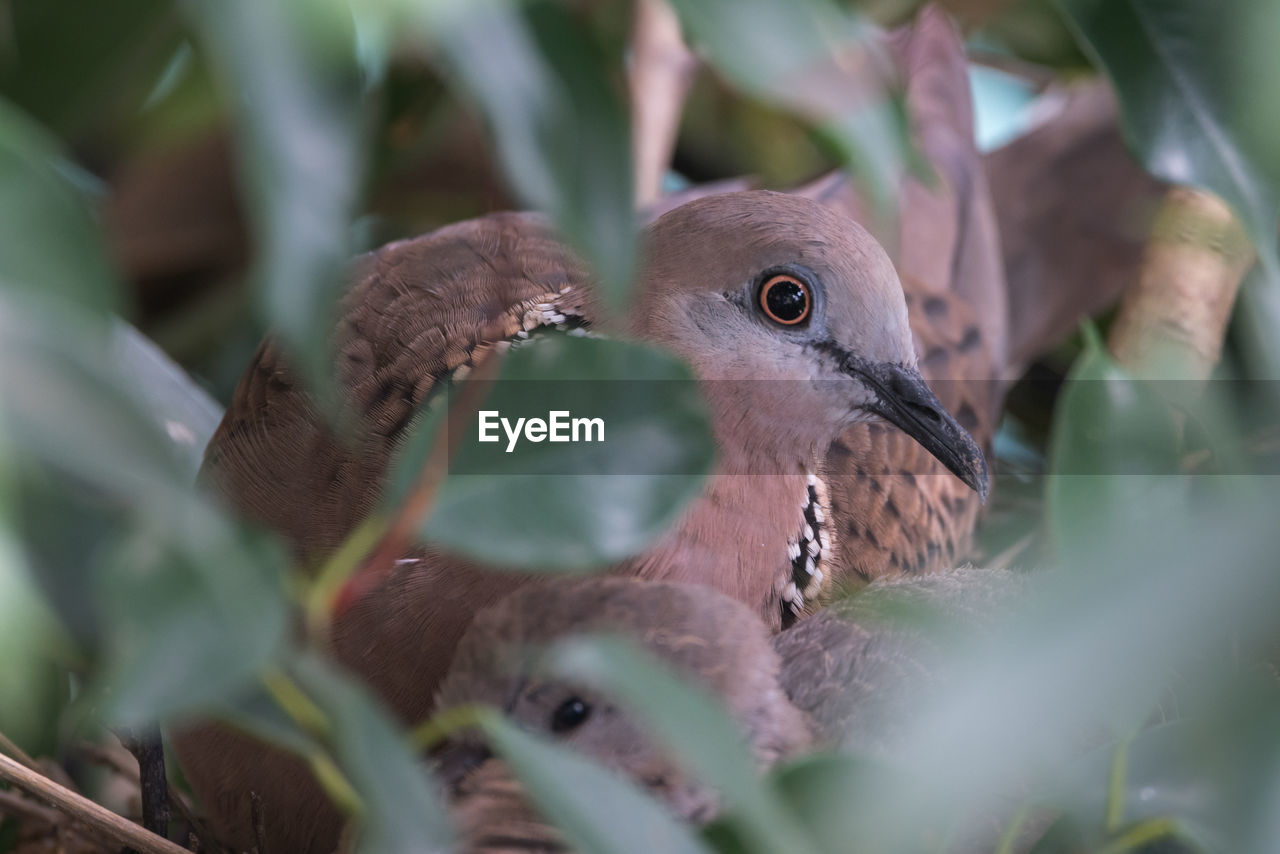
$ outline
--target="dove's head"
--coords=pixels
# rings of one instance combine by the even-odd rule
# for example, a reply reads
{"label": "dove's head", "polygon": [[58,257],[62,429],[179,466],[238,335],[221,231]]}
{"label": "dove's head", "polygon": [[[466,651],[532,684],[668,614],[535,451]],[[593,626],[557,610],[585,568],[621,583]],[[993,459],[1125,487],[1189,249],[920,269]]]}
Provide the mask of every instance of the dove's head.
{"label": "dove's head", "polygon": [[[765,626],[746,606],[705,586],[623,579],[618,577],[526,586],[477,616],[463,638],[439,693],[439,709],[477,703],[496,708],[517,725],[590,756],[643,785],[688,819],[706,819],[716,807],[713,795],[686,775],[613,698],[546,668],[544,656],[560,642],[582,635],[618,635],[635,642],[673,671],[720,697],[763,766],[808,746],[810,735],[807,720],[790,702],[778,684],[778,659]],[[454,786],[489,756],[479,742],[466,738],[455,740],[438,756],[443,776]]]}
{"label": "dove's head", "polygon": [[853,422],[880,418],[897,425],[985,498],[988,480],[986,463],[976,443],[939,402],[919,372],[901,284],[887,254],[866,230],[840,213],[803,197],[765,191],[753,191],[705,197],[671,210],[648,227],[639,301],[632,326],[634,333],[661,342],[688,360],[705,384],[718,419],[739,431],[730,435],[764,454],[786,453],[793,446],[799,458],[820,452]]}

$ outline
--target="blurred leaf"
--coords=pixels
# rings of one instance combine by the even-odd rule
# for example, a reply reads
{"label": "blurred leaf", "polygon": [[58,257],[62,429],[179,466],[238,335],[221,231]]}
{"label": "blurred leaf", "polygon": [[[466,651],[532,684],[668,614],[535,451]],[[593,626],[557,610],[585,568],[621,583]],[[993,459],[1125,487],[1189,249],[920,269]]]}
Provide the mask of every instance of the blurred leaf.
{"label": "blurred leaf", "polygon": [[98,311],[116,307],[119,298],[117,285],[108,265],[103,242],[82,192],[68,176],[73,168],[63,160],[58,144],[16,108],[0,100],[0,234],[4,234],[4,247],[0,255],[0,290],[20,289],[61,296]]}
{"label": "blurred leaf", "polygon": [[[1266,686],[1267,698],[1237,683],[1213,716],[1167,724],[1147,730],[1130,741],[1120,766],[1123,776],[1115,787],[1116,747],[1102,748],[1081,759],[1059,778],[1045,802],[1068,813],[1073,831],[1089,844],[1098,847],[1143,822],[1170,819],[1175,835],[1194,844],[1194,850],[1264,854],[1274,850],[1274,841],[1257,820],[1272,811],[1280,772],[1280,754],[1274,736],[1279,719],[1274,685]],[[1114,815],[1114,827],[1108,830],[1108,815]],[[1057,850],[1046,841],[1043,851]]]}
{"label": "blurred leaf", "polygon": [[[976,34],[974,48],[995,49],[1037,65],[1072,71],[1082,71],[1088,68],[1089,62],[1082,53],[1056,4],[1056,0],[994,0],[1000,7],[991,18],[983,23],[980,31]],[[945,5],[952,6],[951,0],[946,0]]]}
{"label": "blurred leaf", "polygon": [[334,762],[342,779],[339,785],[352,787],[359,802],[341,805],[355,811],[359,827],[356,849],[364,854],[415,854],[452,851],[453,830],[440,805],[443,799],[423,762],[411,752],[407,736],[362,684],[319,657],[306,652],[294,654],[286,672],[277,672],[270,678],[283,679],[302,694],[298,699],[307,709],[293,708],[293,717],[261,686],[212,706],[214,714],[255,736],[297,754],[315,768],[318,762]]}
{"label": "blurred leaf", "polygon": [[1086,336],[1086,348],[1072,368],[1057,404],[1050,453],[1050,477],[1047,482],[1048,519],[1055,544],[1069,565],[1077,566],[1099,560],[1119,536],[1182,514],[1189,481],[1180,475],[1176,425],[1170,408],[1149,386],[1125,373],[1104,350],[1095,330]]}
{"label": "blurred leaf", "polygon": [[317,702],[329,719],[330,729],[326,739],[338,765],[364,801],[358,849],[365,854],[420,854],[432,851],[452,851],[453,832],[441,808],[441,794],[431,780],[424,763],[411,753],[404,733],[370,695],[364,687],[342,675],[321,659],[303,656],[293,668],[303,689]]}
{"label": "blurred leaf", "polygon": [[671,852],[675,854],[707,854],[709,850],[693,831],[672,817],[663,807],[629,781],[574,752],[520,730],[496,715],[484,715],[481,725],[492,747],[504,758],[534,804],[563,833],[575,851],[591,854],[647,854],[651,852]]}
{"label": "blurred leaf", "polygon": [[[682,362],[658,349],[637,343],[558,336],[541,337],[511,351],[502,364],[500,377],[481,406],[481,412],[497,412],[510,420],[531,416],[546,418],[552,409],[603,420],[603,442],[531,442],[522,438],[511,453],[502,427],[491,431],[500,441],[478,443],[478,420],[470,421],[423,534],[432,542],[496,565],[571,570],[607,565],[639,552],[670,525],[699,491],[715,457],[707,413],[693,375]],[[413,442],[419,453],[409,452],[406,471],[416,471],[415,459],[433,438],[430,420]]]}
{"label": "blurred leaf", "polygon": [[197,709],[245,687],[280,652],[287,633],[287,611],[282,579],[283,556],[260,539],[249,538],[193,498],[184,512],[160,513],[153,507],[96,581],[96,594],[103,603],[107,659],[102,682],[107,694],[107,716],[118,724],[130,725],[162,719]]}
{"label": "blurred leaf", "polygon": [[910,151],[904,110],[896,98],[887,98],[874,87],[890,79],[877,73],[880,64],[872,40],[874,29],[857,14],[825,0],[676,0],[672,4],[678,13],[687,36],[719,72],[748,95],[797,114],[816,125],[851,165],[854,176],[882,210],[892,203]]}
{"label": "blurred leaf", "polygon": [[1169,181],[1204,188],[1222,197],[1245,224],[1268,275],[1250,283],[1240,294],[1239,310],[1246,319],[1242,329],[1256,376],[1280,379],[1280,349],[1270,331],[1280,325],[1280,248],[1277,241],[1277,221],[1280,216],[1280,156],[1272,134],[1257,132],[1268,114],[1273,115],[1271,43],[1259,50],[1257,33],[1275,32],[1280,23],[1280,12],[1275,3],[1244,0],[1204,3],[1197,0],[1057,0],[1082,43],[1111,78],[1119,96],[1124,130],[1150,172]]}
{"label": "blurred leaf", "polygon": [[1086,49],[1111,78],[1120,99],[1124,129],[1150,172],[1168,181],[1205,188],[1226,200],[1246,224],[1260,255],[1275,277],[1280,276],[1280,257],[1277,253],[1277,224],[1280,219],[1280,186],[1264,167],[1265,157],[1251,146],[1233,109],[1232,53],[1239,48],[1228,25],[1246,11],[1252,0],[1205,3],[1195,0],[1057,0]]}
{"label": "blurred leaf", "polygon": [[134,396],[135,392],[115,368],[107,324],[67,306],[34,299],[8,298],[0,291],[0,418],[13,445],[24,459],[33,459],[109,494],[131,500],[164,502],[189,491],[189,471],[161,428]]}
{"label": "blurred leaf", "polygon": [[119,373],[130,378],[155,422],[162,426],[174,448],[182,459],[193,481],[200,466],[204,449],[222,418],[222,407],[155,344],[131,325],[121,321],[113,324],[111,331],[113,359]]}
{"label": "blurred leaf", "polygon": [[321,396],[329,390],[331,357],[328,347],[340,285],[349,260],[349,227],[362,175],[361,143],[365,123],[350,15],[342,6],[298,0],[186,0],[235,117],[239,139],[241,173],[258,242],[256,268],[265,318],[296,356],[295,362]]}
{"label": "blurred leaf", "polygon": [[0,731],[34,756],[53,753],[60,709],[67,700],[68,680],[63,667],[67,652],[66,639],[32,581],[10,526],[14,513],[12,484],[9,480],[8,448],[0,441],[0,661],[6,662],[0,669]]}
{"label": "blurred leaf", "polygon": [[722,794],[726,807],[733,811],[753,852],[809,852],[815,850],[807,831],[765,781],[737,727],[720,705],[700,688],[679,679],[632,644],[619,638],[573,639],[558,645],[551,655],[551,668],[563,677],[585,682],[620,700],[690,773]]}
{"label": "blurred leaf", "polygon": [[305,729],[285,712],[267,690],[259,683],[240,691],[228,693],[207,707],[209,715],[224,721],[259,739],[275,745],[304,758],[324,752],[324,748],[315,735]]}
{"label": "blurred leaf", "polygon": [[[276,649],[285,632],[285,600],[279,572],[283,555],[248,540],[193,490],[189,453],[186,462],[117,367],[111,328],[105,321],[48,302],[0,298],[0,423],[23,462],[58,474],[45,485],[54,495],[33,507],[80,508],[91,498],[107,508],[91,516],[114,519],[123,529],[105,542],[124,541],[109,557],[93,551],[105,541],[86,532],[76,553],[60,555],[65,564],[44,580],[59,601],[70,587],[99,607],[84,617],[95,622],[104,652],[100,687],[110,690],[107,714],[125,724],[149,720],[191,708],[244,683]],[[53,523],[64,536],[77,517],[68,515]],[[78,491],[74,502],[56,498],[59,491]],[[48,526],[49,520],[28,519],[25,526]]]}
{"label": "blurred leaf", "polygon": [[636,218],[633,209],[630,141],[627,114],[618,88],[609,79],[620,74],[621,62],[604,54],[565,8],[549,2],[527,3],[524,13],[513,3],[484,2],[435,25],[434,38],[452,70],[489,122],[506,176],[524,202],[549,213],[557,226],[599,274],[605,299],[618,308],[625,304],[635,259]]}
{"label": "blurred leaf", "polygon": [[173,0],[114,0],[110,3],[86,3],[79,0],[13,0],[5,5],[5,43],[0,49],[0,91],[61,133],[76,137],[115,118],[133,118],[147,97],[183,34]]}
{"label": "blurred leaf", "polygon": [[[921,851],[940,850],[942,816],[937,814],[920,815],[919,820],[911,829],[911,839],[889,838],[891,827],[869,819],[879,814],[877,806],[912,798],[914,787],[911,780],[897,769],[859,757],[833,754],[814,754],[786,764],[774,770],[770,776],[782,799],[814,837],[820,850],[834,854],[851,851]],[[706,833],[721,854],[751,850],[752,846],[743,839],[741,820],[730,812],[708,827]]]}

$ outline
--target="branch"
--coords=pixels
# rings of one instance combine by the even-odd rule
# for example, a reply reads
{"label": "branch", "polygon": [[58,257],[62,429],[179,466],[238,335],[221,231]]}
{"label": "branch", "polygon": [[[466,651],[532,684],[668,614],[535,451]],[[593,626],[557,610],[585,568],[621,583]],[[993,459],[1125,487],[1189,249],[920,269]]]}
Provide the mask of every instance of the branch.
{"label": "branch", "polygon": [[0,779],[11,783],[26,792],[46,802],[62,813],[76,820],[86,827],[107,837],[117,844],[132,848],[142,854],[191,854],[185,849],[148,831],[136,824],[56,783],[7,756],[0,755]]}
{"label": "branch", "polygon": [[116,732],[117,737],[137,762],[143,827],[167,839],[171,813],[171,806],[164,757],[163,742],[158,725],[150,725],[139,730],[121,729]]}
{"label": "branch", "polygon": [[1219,359],[1232,308],[1243,277],[1253,263],[1254,253],[1243,229],[1225,203],[1211,194],[1185,187],[1174,187],[1168,192],[1156,218],[1137,283],[1126,292],[1107,344],[1120,363],[1139,374],[1150,377],[1202,381],[1208,378]]}
{"label": "branch", "polygon": [[[166,780],[168,799],[179,815],[180,820],[186,823],[194,835],[206,849],[215,852],[222,852],[226,849],[218,843],[215,836],[205,822],[197,817],[183,794]],[[102,766],[122,777],[132,779],[136,772],[117,754],[97,744],[90,742],[82,742],[75,745],[75,750],[86,759]]]}
{"label": "branch", "polygon": [[0,752],[14,758],[23,765],[28,768],[39,773],[39,767],[34,759],[30,756],[19,746],[1,732],[0,733]]}
{"label": "branch", "polygon": [[637,0],[632,44],[629,83],[631,102],[636,204],[642,206],[652,203],[661,195],[662,180],[672,158],[684,104],[698,63],[683,41],[677,16],[664,0]]}

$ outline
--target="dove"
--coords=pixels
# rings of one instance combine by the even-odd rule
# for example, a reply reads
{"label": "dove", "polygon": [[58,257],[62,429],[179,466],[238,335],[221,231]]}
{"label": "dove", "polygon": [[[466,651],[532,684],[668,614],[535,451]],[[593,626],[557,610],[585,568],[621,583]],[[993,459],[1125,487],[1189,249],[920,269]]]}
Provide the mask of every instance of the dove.
{"label": "dove", "polygon": [[[825,503],[822,469],[827,448],[851,425],[872,420],[895,424],[979,495],[986,496],[989,475],[982,449],[932,393],[919,371],[901,283],[887,254],[867,231],[839,211],[804,197],[767,191],[748,191],[698,198],[663,215],[645,229],[635,305],[626,318],[606,315],[582,266],[537,215],[497,214],[389,245],[359,260],[338,323],[336,370],[351,434],[336,436],[270,340],[257,353],[206,453],[203,478],[250,519],[285,534],[304,564],[328,553],[377,504],[391,460],[434,384],[466,368],[495,343],[547,326],[590,325],[664,346],[686,360],[702,383],[717,446],[717,470],[673,527],[644,552],[613,567],[618,575],[710,585],[744,604],[775,630],[805,614],[832,579],[839,532]],[[335,657],[367,682],[403,721],[418,722],[427,715],[456,643],[476,611],[508,592],[521,578],[425,546],[400,559],[388,576],[334,619],[331,640]],[[336,833],[337,816],[291,760],[260,762],[242,736],[197,727],[175,737],[175,747],[193,786],[234,839],[252,828],[243,792],[259,792],[268,815],[302,816],[297,824],[309,834]],[[280,846],[305,850],[291,837]]]}
{"label": "dove", "polygon": [[[932,665],[941,649],[937,638],[978,634],[986,622],[1012,608],[1024,589],[1024,577],[1005,571],[967,568],[933,575],[879,578],[858,596],[828,608],[775,635],[742,603],[701,585],[610,578],[564,581],[520,589],[478,615],[462,639],[437,701],[441,710],[475,703],[497,708],[516,725],[585,754],[647,789],[677,816],[693,823],[709,822],[720,809],[715,792],[688,775],[679,761],[648,738],[646,732],[605,694],[542,667],[540,654],[558,642],[581,635],[618,635],[632,641],[671,670],[717,698],[739,730],[761,771],[815,748],[840,749],[888,759],[903,742],[911,708],[947,685],[947,674]],[[503,850],[494,840],[510,841],[528,833],[548,846],[553,835],[523,806],[517,788],[478,738],[463,736],[436,755],[437,769],[452,791],[454,812],[475,850]],[[936,620],[922,624],[903,619],[903,611]]]}

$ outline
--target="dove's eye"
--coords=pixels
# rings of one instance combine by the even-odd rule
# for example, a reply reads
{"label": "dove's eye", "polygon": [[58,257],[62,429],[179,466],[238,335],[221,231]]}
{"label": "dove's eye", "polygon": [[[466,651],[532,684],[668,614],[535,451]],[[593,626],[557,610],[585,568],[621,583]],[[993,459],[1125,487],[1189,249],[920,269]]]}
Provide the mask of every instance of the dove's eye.
{"label": "dove's eye", "polygon": [[809,317],[812,307],[812,295],[808,285],[795,276],[788,274],[779,274],[769,277],[759,289],[759,306],[769,320],[782,325],[793,326],[800,324]]}
{"label": "dove's eye", "polygon": [[553,711],[550,724],[551,732],[559,734],[566,733],[582,725],[590,716],[592,709],[590,705],[578,697],[574,696],[565,700]]}

